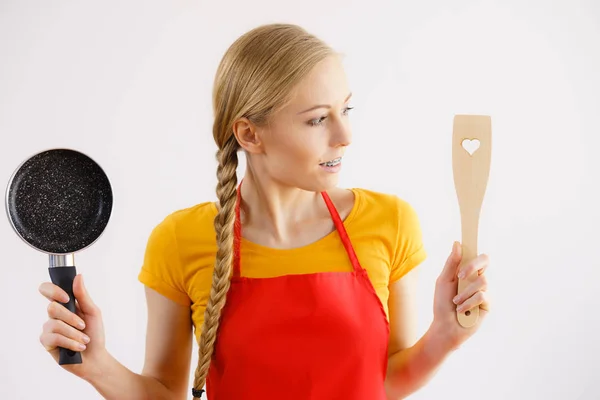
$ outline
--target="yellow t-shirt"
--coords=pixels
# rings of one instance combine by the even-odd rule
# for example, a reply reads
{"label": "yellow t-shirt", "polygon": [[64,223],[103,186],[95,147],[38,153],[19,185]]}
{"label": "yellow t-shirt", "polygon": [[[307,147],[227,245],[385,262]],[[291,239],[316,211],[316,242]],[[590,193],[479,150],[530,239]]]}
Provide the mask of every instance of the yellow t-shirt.
{"label": "yellow t-shirt", "polygon": [[[149,238],[139,281],[177,303],[191,307],[196,337],[198,341],[210,289],[217,245],[213,222],[218,210],[214,202],[205,202],[170,214],[154,228]],[[388,308],[389,285],[402,277],[426,258],[419,221],[415,211],[407,202],[394,195],[354,188],[355,202],[344,224],[362,267],[366,270],[387,314]],[[334,231],[321,239],[303,247],[291,249],[275,249],[262,246],[242,238],[241,244],[242,276],[262,278],[291,274],[340,271],[352,271],[352,266],[338,232]]]}

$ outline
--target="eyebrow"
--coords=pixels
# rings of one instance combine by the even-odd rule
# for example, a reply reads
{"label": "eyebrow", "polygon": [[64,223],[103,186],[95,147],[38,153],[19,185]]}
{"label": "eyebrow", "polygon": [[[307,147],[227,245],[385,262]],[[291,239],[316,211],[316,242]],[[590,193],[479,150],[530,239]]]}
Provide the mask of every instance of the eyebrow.
{"label": "eyebrow", "polygon": [[[318,104],[320,105],[316,105],[306,110],[299,112],[298,115],[306,113],[312,111],[316,109],[323,108],[331,108],[331,106],[326,104]],[[351,97],[352,95],[352,91],[346,98],[343,102],[347,102]]]}

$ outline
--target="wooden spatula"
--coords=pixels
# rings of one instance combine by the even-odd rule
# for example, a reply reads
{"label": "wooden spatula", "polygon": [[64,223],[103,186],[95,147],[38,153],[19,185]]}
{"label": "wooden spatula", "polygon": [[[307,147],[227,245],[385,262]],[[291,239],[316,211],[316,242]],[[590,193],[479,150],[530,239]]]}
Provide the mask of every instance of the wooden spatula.
{"label": "wooden spatula", "polygon": [[[462,243],[462,261],[461,266],[478,255],[477,245],[479,220],[481,208],[488,180],[491,156],[491,117],[482,115],[455,115],[453,126],[452,157],[454,182],[458,199],[461,217]],[[479,316],[479,306],[469,311],[457,314],[458,322],[464,327],[470,327],[476,324]],[[479,276],[475,273],[458,281],[458,293]]]}

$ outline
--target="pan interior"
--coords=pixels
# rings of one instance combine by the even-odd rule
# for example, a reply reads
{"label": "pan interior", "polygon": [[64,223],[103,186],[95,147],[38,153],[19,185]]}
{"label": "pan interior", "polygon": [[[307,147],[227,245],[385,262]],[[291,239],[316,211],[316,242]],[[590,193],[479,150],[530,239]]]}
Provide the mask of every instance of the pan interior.
{"label": "pan interior", "polygon": [[112,209],[113,198],[109,179],[99,165],[87,156],[77,151],[66,149],[55,149],[40,153],[25,161],[15,173],[8,189],[7,198],[7,207],[9,216],[16,231],[30,245],[46,253],[61,254],[76,252],[92,244],[103,232],[109,220]]}

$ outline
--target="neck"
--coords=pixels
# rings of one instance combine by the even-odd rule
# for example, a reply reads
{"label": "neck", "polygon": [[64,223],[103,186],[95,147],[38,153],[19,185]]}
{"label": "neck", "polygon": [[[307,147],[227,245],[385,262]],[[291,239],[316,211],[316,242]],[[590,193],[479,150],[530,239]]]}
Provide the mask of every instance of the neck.
{"label": "neck", "polygon": [[275,181],[264,174],[255,174],[248,164],[241,188],[241,217],[245,226],[251,226],[253,230],[259,230],[270,236],[277,241],[284,241],[288,240],[293,231],[298,229],[298,224],[317,218],[322,214],[324,204],[321,194],[283,185],[279,182]]}

